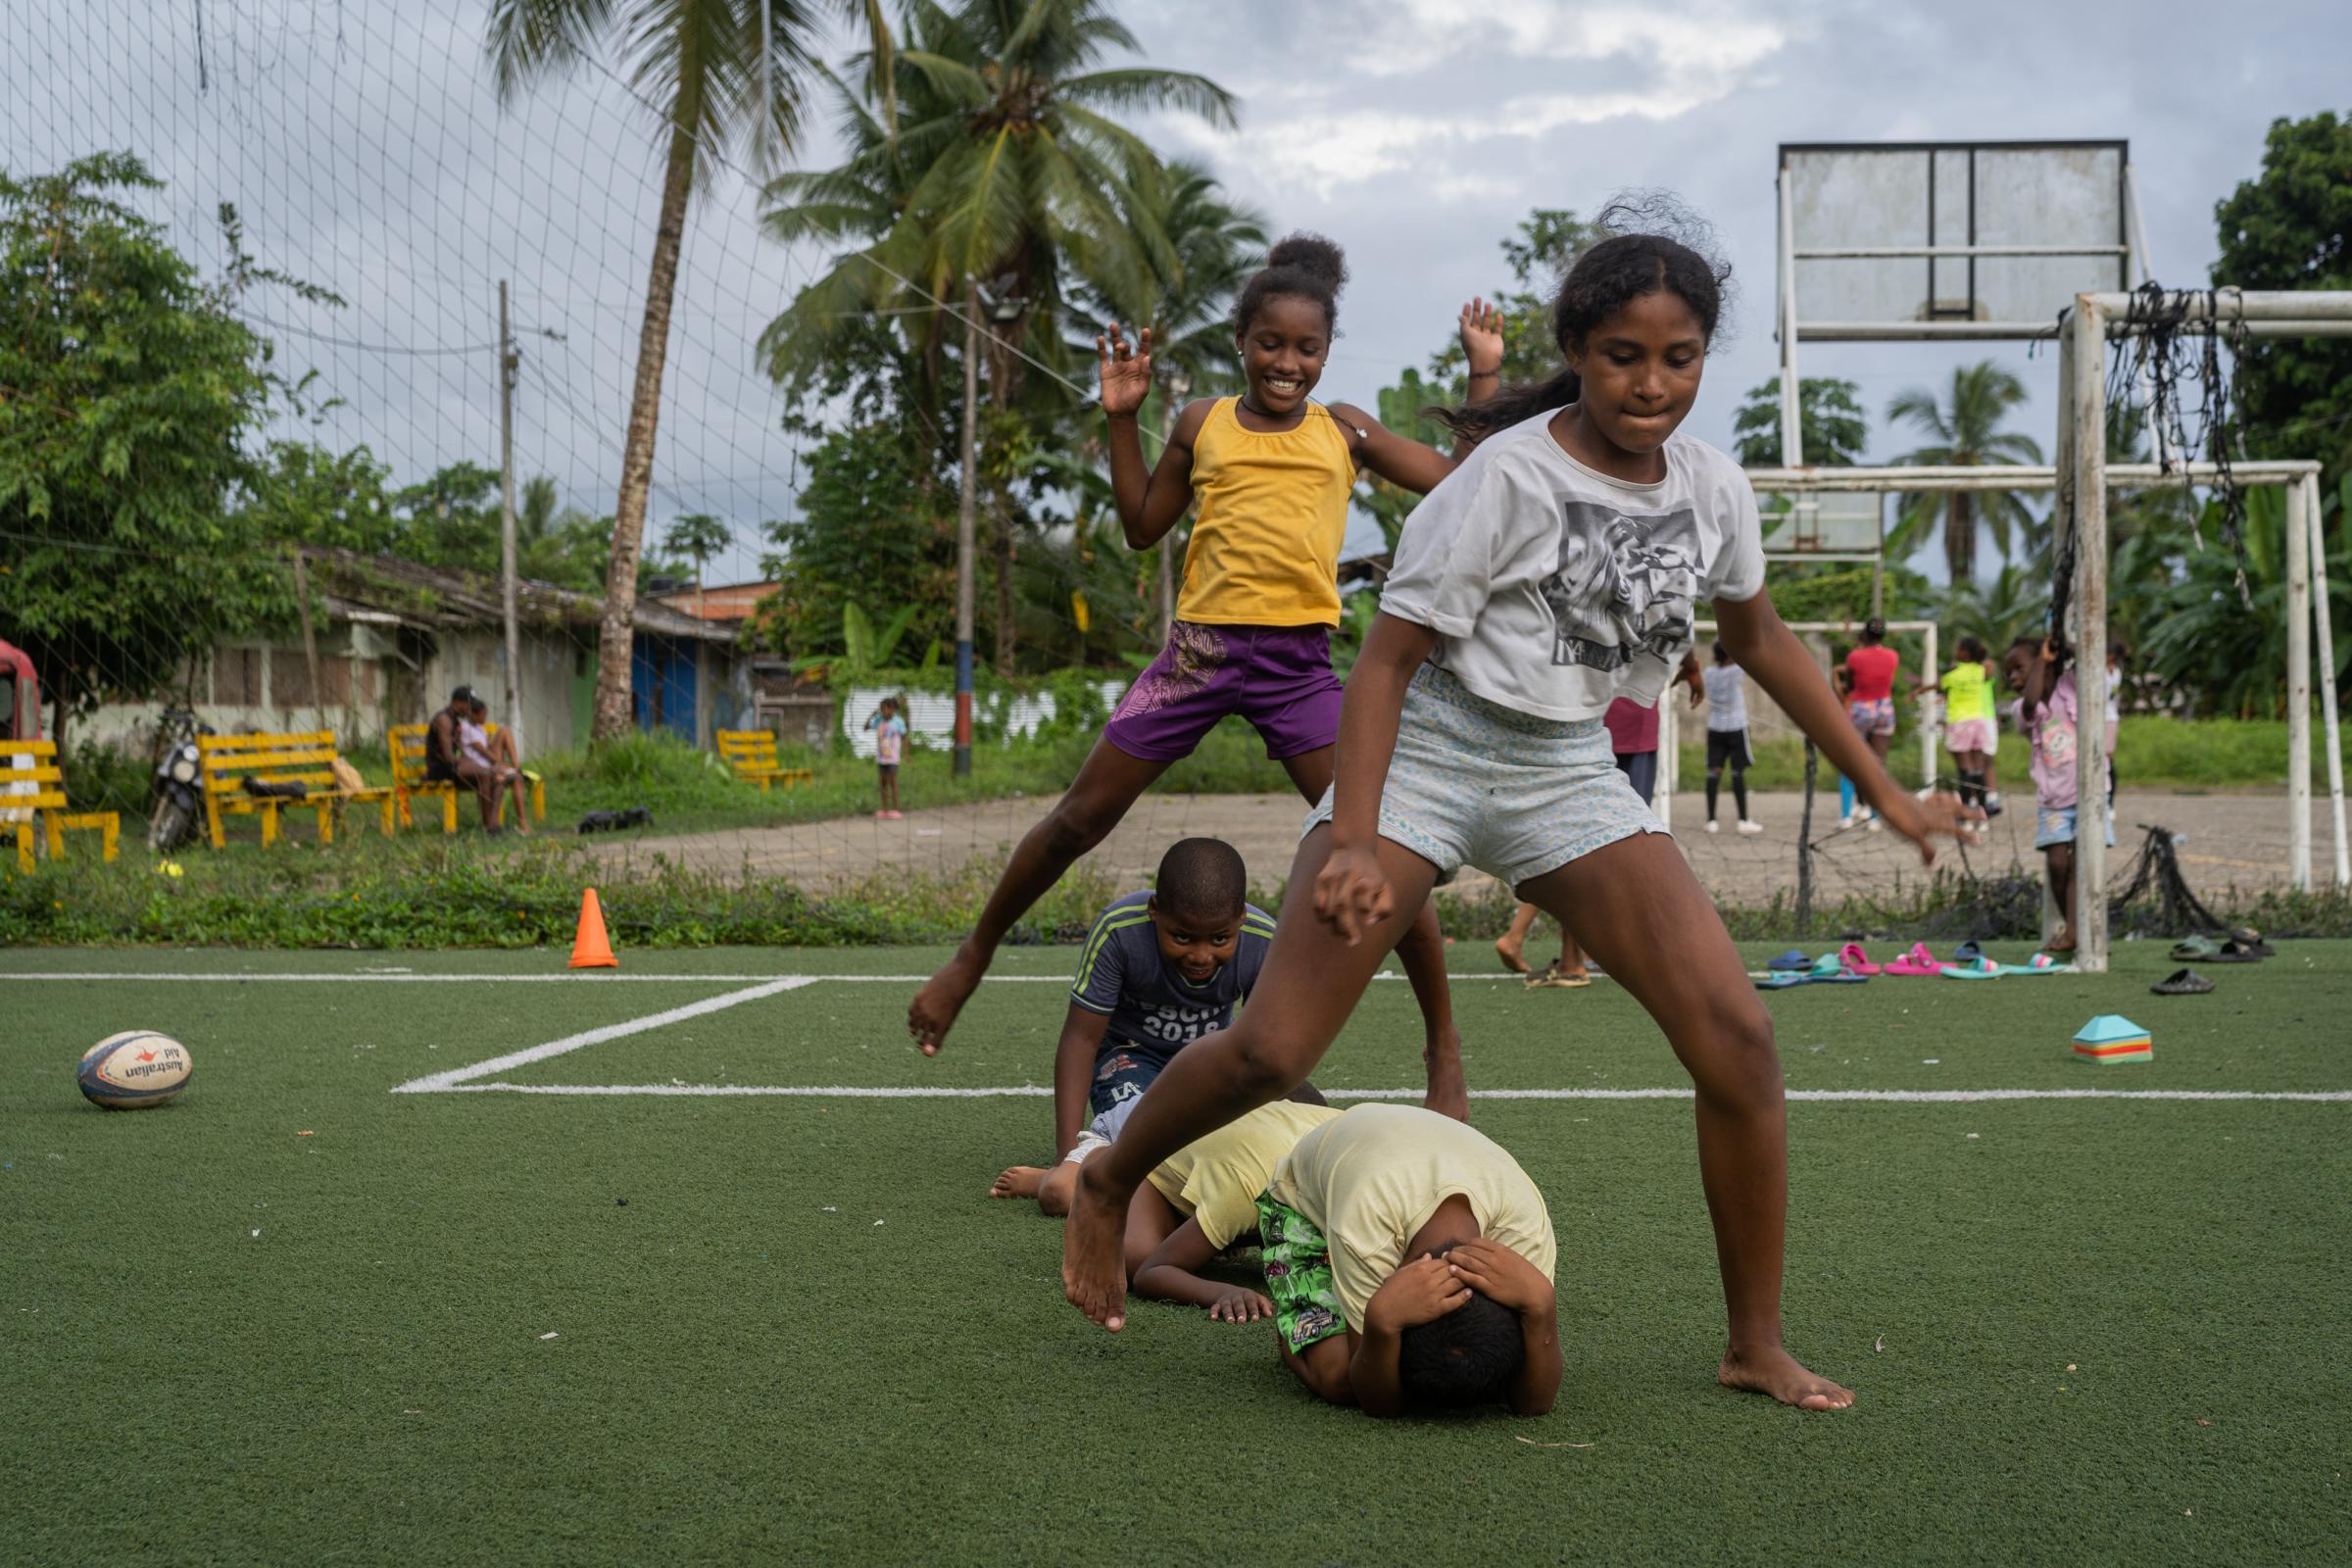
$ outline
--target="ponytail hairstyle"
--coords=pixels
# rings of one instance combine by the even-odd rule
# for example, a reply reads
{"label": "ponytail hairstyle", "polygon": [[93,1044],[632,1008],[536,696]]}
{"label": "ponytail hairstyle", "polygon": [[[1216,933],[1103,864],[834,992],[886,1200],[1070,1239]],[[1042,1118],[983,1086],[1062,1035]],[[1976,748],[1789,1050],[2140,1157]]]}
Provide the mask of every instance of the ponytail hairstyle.
{"label": "ponytail hairstyle", "polygon": [[1280,296],[1299,296],[1322,306],[1329,329],[1336,330],[1337,298],[1349,276],[1340,245],[1321,235],[1300,231],[1285,237],[1273,246],[1264,265],[1245,282],[1236,299],[1232,322],[1237,333],[1246,333],[1256,313],[1271,299]]}
{"label": "ponytail hairstyle", "polygon": [[1886,624],[1882,617],[1873,614],[1864,624],[1860,632],[1862,643],[1866,646],[1875,647],[1884,643],[1886,635]]}
{"label": "ponytail hairstyle", "polygon": [[[1580,254],[1562,277],[1550,309],[1551,337],[1564,358],[1571,349],[1581,352],[1589,334],[1636,299],[1661,290],[1681,297],[1699,319],[1703,336],[1711,346],[1723,314],[1731,272],[1730,265],[1712,258],[1713,240],[1707,224],[1670,193],[1634,191],[1613,199],[1592,225],[1608,235]],[[1547,380],[1504,386],[1490,398],[1458,408],[1426,411],[1463,440],[1475,441],[1538,415],[1575,403],[1581,395],[1580,376],[1565,365]]]}

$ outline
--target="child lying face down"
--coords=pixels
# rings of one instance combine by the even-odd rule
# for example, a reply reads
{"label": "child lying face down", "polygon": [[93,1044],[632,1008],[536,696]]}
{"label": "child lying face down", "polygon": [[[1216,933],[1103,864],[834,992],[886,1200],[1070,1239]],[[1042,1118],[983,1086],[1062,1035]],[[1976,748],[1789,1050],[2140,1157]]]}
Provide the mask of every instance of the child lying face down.
{"label": "child lying face down", "polygon": [[1542,1195],[1508,1152],[1469,1126],[1419,1106],[1374,1103],[1355,1106],[1307,1130],[1280,1162],[1258,1204],[1263,1268],[1285,1363],[1318,1396],[1385,1418],[1408,1410],[1504,1402],[1517,1415],[1549,1411],[1562,1375],[1553,1288],[1555,1238]]}

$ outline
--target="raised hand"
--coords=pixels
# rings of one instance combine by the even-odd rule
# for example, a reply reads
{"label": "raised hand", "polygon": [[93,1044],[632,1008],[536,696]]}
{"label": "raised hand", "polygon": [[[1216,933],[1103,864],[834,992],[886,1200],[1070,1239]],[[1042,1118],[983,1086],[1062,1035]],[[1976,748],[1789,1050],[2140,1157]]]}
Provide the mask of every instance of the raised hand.
{"label": "raised hand", "polygon": [[1393,912],[1396,893],[1373,849],[1345,847],[1333,850],[1317,879],[1315,890],[1315,913],[1352,947]]}
{"label": "raised hand", "polygon": [[1937,857],[1934,841],[1938,837],[1960,840],[1985,821],[1985,813],[1980,808],[1964,805],[1955,794],[1938,790],[1923,801],[1904,793],[1897,796],[1893,807],[1883,813],[1889,826],[1919,847],[1924,866],[1933,867]]}
{"label": "raised hand", "polygon": [[1140,410],[1152,386],[1151,328],[1142,328],[1139,343],[1131,350],[1118,323],[1114,323],[1097,339],[1102,406],[1107,416],[1131,416]]}
{"label": "raised hand", "polygon": [[1498,373],[1503,358],[1502,310],[1479,297],[1464,305],[1459,316],[1459,338],[1472,374]]}

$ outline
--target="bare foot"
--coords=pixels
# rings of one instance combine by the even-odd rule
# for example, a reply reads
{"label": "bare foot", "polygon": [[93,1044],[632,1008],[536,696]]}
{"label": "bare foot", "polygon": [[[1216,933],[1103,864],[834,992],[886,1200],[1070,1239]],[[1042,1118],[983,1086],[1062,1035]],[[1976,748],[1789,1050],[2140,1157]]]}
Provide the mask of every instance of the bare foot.
{"label": "bare foot", "polygon": [[1528,964],[1524,956],[1523,944],[1507,932],[1503,937],[1497,938],[1494,943],[1495,952],[1506,970],[1513,973],[1524,975],[1530,972]]}
{"label": "bare foot", "polygon": [[1123,1328],[1126,1279],[1121,1246],[1126,1216],[1126,1201],[1103,1191],[1082,1166],[1065,1226],[1062,1273],[1066,1298],[1093,1321],[1114,1334]]}
{"label": "bare foot", "polygon": [[1424,1049],[1428,1087],[1423,1103],[1424,1107],[1466,1123],[1470,1121],[1465,1074],[1460,1055],[1459,1032],[1449,1025],[1438,1039]]}
{"label": "bare foot", "polygon": [[1765,1394],[1783,1403],[1813,1411],[1849,1408],[1856,1398],[1851,1391],[1810,1372],[1781,1348],[1749,1350],[1727,1349],[1717,1371],[1719,1382],[1729,1388]]}
{"label": "bare foot", "polygon": [[964,947],[959,947],[955,956],[925,983],[908,1008],[908,1031],[925,1055],[936,1055],[961,1008],[985,974],[986,963]]}
{"label": "bare foot", "polygon": [[989,1189],[988,1196],[992,1199],[1035,1199],[1047,1174],[1045,1168],[1015,1165],[1003,1171]]}

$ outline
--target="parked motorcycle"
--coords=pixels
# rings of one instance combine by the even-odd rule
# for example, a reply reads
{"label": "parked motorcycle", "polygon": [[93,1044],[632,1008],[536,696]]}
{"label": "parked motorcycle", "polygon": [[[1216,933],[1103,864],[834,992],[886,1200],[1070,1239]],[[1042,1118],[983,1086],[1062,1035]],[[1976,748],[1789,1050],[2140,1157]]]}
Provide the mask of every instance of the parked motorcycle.
{"label": "parked motorcycle", "polygon": [[195,737],[212,734],[210,727],[200,723],[192,710],[173,705],[166,707],[158,722],[155,767],[151,785],[150,848],[158,854],[170,854],[192,837],[201,813],[201,758]]}

